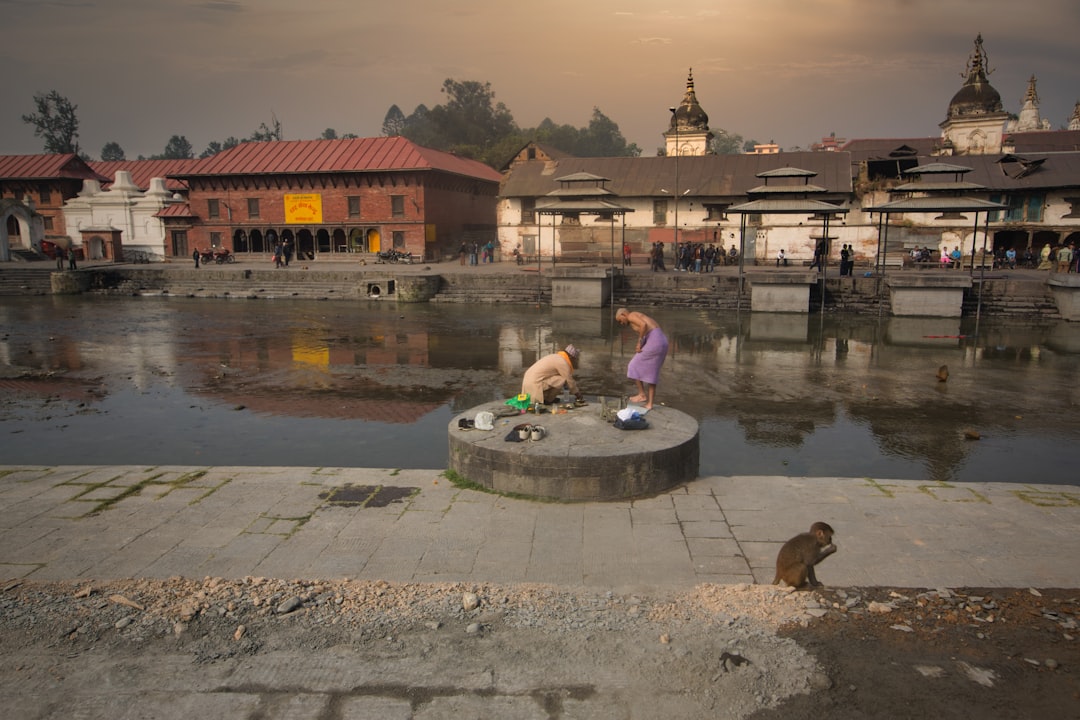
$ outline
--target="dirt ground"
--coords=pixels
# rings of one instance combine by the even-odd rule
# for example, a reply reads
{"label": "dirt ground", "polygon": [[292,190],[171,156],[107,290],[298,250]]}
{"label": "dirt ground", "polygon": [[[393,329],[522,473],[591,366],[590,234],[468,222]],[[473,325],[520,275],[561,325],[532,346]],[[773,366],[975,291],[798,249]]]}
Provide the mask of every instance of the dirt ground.
{"label": "dirt ground", "polygon": [[[1077,643],[1080,591],[1075,590],[851,588],[796,593],[769,586],[704,586],[672,598],[657,598],[530,585],[392,584],[381,582],[187,579],[46,583],[13,580],[0,584],[0,688],[11,717],[144,717],[143,709],[132,715],[131,703],[151,702],[173,685],[182,693],[262,693],[258,712],[236,717],[277,717],[282,695],[319,696],[335,677],[343,684],[318,718],[337,718],[344,697],[376,697],[408,709],[402,717],[691,718],[1080,718],[1080,647]],[[514,703],[527,702],[532,714],[509,713]]]}

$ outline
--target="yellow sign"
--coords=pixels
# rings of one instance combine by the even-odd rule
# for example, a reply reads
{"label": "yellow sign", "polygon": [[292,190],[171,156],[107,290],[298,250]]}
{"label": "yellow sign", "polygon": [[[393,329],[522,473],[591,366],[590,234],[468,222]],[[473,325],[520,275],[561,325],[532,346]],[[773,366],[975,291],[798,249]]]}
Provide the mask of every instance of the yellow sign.
{"label": "yellow sign", "polygon": [[285,194],[284,199],[286,224],[301,224],[322,223],[322,203],[320,194]]}

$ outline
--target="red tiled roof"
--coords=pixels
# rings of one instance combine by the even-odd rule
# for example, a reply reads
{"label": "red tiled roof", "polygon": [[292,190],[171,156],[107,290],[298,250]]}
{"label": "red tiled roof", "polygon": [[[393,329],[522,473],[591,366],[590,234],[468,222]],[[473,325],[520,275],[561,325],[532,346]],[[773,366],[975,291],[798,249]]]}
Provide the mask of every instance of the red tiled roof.
{"label": "red tiled roof", "polygon": [[11,179],[32,179],[36,180],[53,179],[89,179],[106,180],[74,153],[61,154],[15,155],[0,155],[0,178]]}
{"label": "red tiled roof", "polygon": [[133,183],[144,191],[149,189],[151,179],[157,177],[166,178],[166,188],[171,191],[180,192],[186,192],[188,188],[178,180],[169,178],[169,176],[187,171],[194,167],[199,161],[194,159],[172,159],[173,160],[93,161],[89,163],[90,167],[108,179],[106,186],[115,180],[115,176],[118,171],[128,171],[131,175]]}
{"label": "red tiled roof", "polygon": [[167,217],[195,217],[190,209],[190,205],[187,202],[168,205],[161,210],[155,213],[154,217],[162,218]]}
{"label": "red tiled roof", "polygon": [[501,181],[501,174],[483,163],[417,145],[401,136],[328,140],[246,142],[200,161],[188,170],[172,173],[175,177],[219,175],[244,175],[433,170],[495,182]]}

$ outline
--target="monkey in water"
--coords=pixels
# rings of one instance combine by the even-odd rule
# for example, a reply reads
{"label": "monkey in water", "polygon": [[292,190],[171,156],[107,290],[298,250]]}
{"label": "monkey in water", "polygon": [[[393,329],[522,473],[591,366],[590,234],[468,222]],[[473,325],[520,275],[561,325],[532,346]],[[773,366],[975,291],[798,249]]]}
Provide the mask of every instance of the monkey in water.
{"label": "monkey in water", "polygon": [[837,550],[837,546],[831,542],[835,531],[826,522],[814,522],[809,532],[801,533],[785,542],[778,554],[776,564],[776,575],[772,584],[784,583],[795,588],[802,588],[807,582],[814,587],[822,586],[815,576],[814,566]]}

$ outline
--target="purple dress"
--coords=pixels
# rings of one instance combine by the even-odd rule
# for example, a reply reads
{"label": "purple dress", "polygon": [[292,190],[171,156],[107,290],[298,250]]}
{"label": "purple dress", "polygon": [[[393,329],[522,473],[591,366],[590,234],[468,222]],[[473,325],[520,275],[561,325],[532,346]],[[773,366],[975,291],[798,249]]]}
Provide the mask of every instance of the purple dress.
{"label": "purple dress", "polygon": [[641,351],[636,353],[628,364],[627,375],[630,379],[657,386],[660,370],[668,350],[668,339],[660,328],[654,328],[646,332],[641,341]]}

